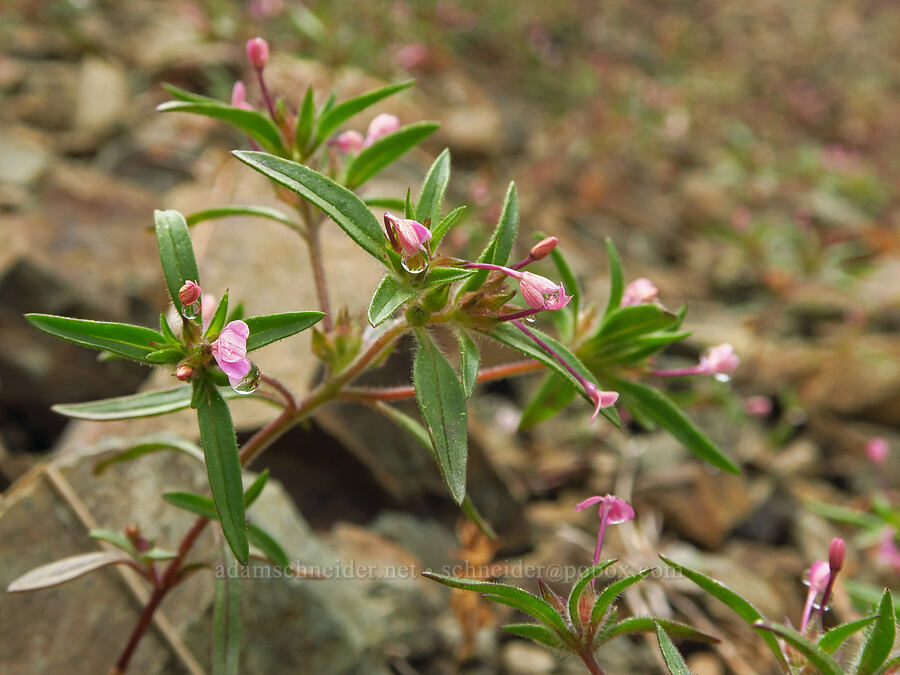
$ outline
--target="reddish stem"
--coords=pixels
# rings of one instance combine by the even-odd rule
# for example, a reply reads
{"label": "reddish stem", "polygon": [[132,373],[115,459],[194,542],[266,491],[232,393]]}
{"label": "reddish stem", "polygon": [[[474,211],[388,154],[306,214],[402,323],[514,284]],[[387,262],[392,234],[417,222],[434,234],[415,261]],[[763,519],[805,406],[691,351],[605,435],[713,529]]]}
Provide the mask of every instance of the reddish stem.
{"label": "reddish stem", "polygon": [[592,675],[604,675],[604,672],[596,661],[592,651],[587,647],[577,653],[587,667],[589,671]]}

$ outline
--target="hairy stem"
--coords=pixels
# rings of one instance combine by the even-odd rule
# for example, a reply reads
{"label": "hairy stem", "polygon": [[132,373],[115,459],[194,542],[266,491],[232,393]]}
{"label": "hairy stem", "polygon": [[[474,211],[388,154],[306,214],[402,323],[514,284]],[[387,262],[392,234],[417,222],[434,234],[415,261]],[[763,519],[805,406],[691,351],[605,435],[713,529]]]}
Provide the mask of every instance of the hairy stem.
{"label": "hairy stem", "polygon": [[333,319],[331,315],[326,273],[324,266],[320,235],[321,224],[325,221],[315,221],[308,202],[301,200],[297,207],[300,216],[305,224],[305,239],[307,244],[314,283],[320,310],[325,314],[322,320],[323,329],[327,332],[333,328]]}
{"label": "hairy stem", "polygon": [[589,672],[593,675],[604,675],[604,672],[597,663],[593,654],[589,647],[578,652],[578,654],[587,667]]}

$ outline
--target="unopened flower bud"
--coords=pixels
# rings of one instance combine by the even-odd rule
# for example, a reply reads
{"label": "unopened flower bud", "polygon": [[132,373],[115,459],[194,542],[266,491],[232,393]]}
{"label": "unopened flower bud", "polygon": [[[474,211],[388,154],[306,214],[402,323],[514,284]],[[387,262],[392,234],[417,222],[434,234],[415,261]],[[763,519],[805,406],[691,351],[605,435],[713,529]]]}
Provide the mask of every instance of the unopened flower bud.
{"label": "unopened flower bud", "polygon": [[658,296],[658,290],[652,282],[646,278],[640,278],[628,284],[624,290],[622,297],[621,306],[626,307],[638,305],[652,302]]}
{"label": "unopened flower bud", "polygon": [[335,147],[341,152],[346,154],[351,152],[355,153],[364,147],[365,141],[364,137],[358,132],[354,130],[349,130],[342,133],[330,141],[329,145]]}
{"label": "unopened flower bud", "polygon": [[833,538],[829,547],[828,563],[832,574],[835,574],[841,570],[843,566],[846,550],[846,542],[841,538]]}
{"label": "unopened flower bud", "polygon": [[872,463],[878,466],[883,466],[886,462],[889,451],[888,442],[884,439],[879,437],[875,437],[866,442],[865,451],[868,458]]}
{"label": "unopened flower bud", "polygon": [[391,114],[382,113],[377,116],[370,122],[364,143],[366,148],[378,140],[396,131],[400,128],[400,122],[399,118]]}
{"label": "unopened flower bud", "polygon": [[529,257],[535,261],[541,260],[551,253],[554,250],[558,243],[558,239],[555,237],[546,237],[531,248],[529,252]]}
{"label": "unopened flower bud", "polygon": [[175,375],[177,379],[181,381],[186,382],[191,380],[194,374],[194,370],[191,366],[186,364],[181,364],[176,370]]}
{"label": "unopened flower bud", "polygon": [[195,281],[187,281],[181,288],[178,293],[178,299],[183,305],[187,306],[191,305],[199,299],[201,295],[201,288]]}
{"label": "unopened flower bud", "polygon": [[251,64],[256,70],[260,70],[264,69],[267,63],[269,54],[269,47],[267,42],[263,38],[257,37],[250,40],[246,43],[246,48],[248,59]]}
{"label": "unopened flower bud", "polygon": [[231,105],[246,110],[253,110],[252,106],[247,103],[246,98],[246,87],[242,81],[239,80],[234,83],[231,96]]}
{"label": "unopened flower bud", "polygon": [[136,525],[129,525],[125,528],[124,532],[126,536],[132,543],[136,543],[140,538],[140,531]]}
{"label": "unopened flower bud", "polygon": [[392,244],[396,243],[404,255],[411,257],[419,254],[419,251],[426,251],[425,243],[431,239],[432,235],[429,229],[415,220],[398,218],[389,213],[385,213],[384,218],[385,224],[388,229],[388,237]]}

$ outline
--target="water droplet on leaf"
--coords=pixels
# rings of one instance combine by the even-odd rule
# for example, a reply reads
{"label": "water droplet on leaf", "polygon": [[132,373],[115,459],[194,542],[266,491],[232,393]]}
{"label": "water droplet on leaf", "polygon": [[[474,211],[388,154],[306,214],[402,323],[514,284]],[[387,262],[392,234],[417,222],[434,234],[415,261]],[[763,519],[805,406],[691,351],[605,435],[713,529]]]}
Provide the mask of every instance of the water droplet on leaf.
{"label": "water droplet on leaf", "polygon": [[201,311],[201,303],[199,299],[191,304],[182,306],[182,314],[185,319],[192,320],[199,316]]}

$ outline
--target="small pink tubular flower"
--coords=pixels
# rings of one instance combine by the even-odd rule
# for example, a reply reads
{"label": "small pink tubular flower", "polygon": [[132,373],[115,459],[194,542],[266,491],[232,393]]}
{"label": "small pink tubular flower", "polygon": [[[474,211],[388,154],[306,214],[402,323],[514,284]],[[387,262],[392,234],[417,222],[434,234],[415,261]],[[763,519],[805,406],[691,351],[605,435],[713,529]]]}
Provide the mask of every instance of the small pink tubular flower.
{"label": "small pink tubular flower", "polygon": [[808,581],[809,586],[800,626],[801,633],[805,631],[808,623],[815,599],[820,593],[824,592],[828,584],[831,573],[828,561],[816,561],[811,567],[809,572]]}
{"label": "small pink tubular flower", "polygon": [[247,356],[246,342],[249,335],[249,328],[245,322],[238,320],[229,323],[223,328],[218,337],[210,346],[213,355],[218,365],[227,376],[232,386],[238,385],[241,381],[251,371],[251,363]]}
{"label": "small pink tubular flower", "polygon": [[527,304],[534,309],[543,310],[556,310],[564,307],[571,301],[571,296],[566,296],[563,284],[557,284],[547,278],[526,271],[521,273],[520,282],[520,291]]}
{"label": "small pink tubular flower", "polygon": [[581,511],[599,503],[599,513],[601,520],[597,543],[594,555],[594,565],[599,562],[605,530],[607,524],[614,525],[633,520],[635,516],[634,508],[627,502],[609,494],[605,496],[593,496],[577,504],[574,510]]}
{"label": "small pink tubular flower", "polygon": [[382,113],[375,117],[369,124],[363,147],[368,147],[378,140],[396,131],[400,128],[400,120],[395,115]]}
{"label": "small pink tubular flower", "polygon": [[734,352],[730,344],[725,343],[711,348],[705,355],[701,357],[698,369],[698,374],[704,374],[711,375],[719,373],[730,373],[736,370],[740,363],[740,359]]}
{"label": "small pink tubular flower", "polygon": [[231,96],[231,104],[232,106],[246,110],[253,110],[253,108],[246,100],[246,89],[244,83],[239,80],[234,83]]}
{"label": "small pink tubular flower", "polygon": [[617,401],[619,394],[614,391],[603,391],[590,382],[586,382],[584,385],[586,393],[594,403],[595,408],[592,416],[590,422],[593,423],[599,413],[600,409],[610,407]]}
{"label": "small pink tubular flower", "polygon": [[650,280],[645,278],[639,278],[626,286],[622,296],[621,307],[628,307],[648,303],[655,299],[658,294],[658,290]]}
{"label": "small pink tubular flower", "polygon": [[357,152],[364,147],[365,140],[359,132],[353,130],[349,130],[342,133],[328,143],[345,154]]}
{"label": "small pink tubular flower", "polygon": [[873,437],[866,443],[865,450],[867,456],[870,461],[877,466],[882,466],[886,463],[889,452],[889,447],[887,441],[879,437]]}
{"label": "small pink tubular flower", "polygon": [[248,59],[254,69],[259,70],[264,69],[267,63],[269,55],[269,47],[267,42],[263,38],[257,37],[250,40],[246,43],[246,48]]}
{"label": "small pink tubular flower", "polygon": [[420,251],[426,251],[424,243],[432,238],[432,233],[428,228],[414,220],[398,218],[389,213],[385,213],[384,218],[385,224],[388,229],[388,237],[394,245],[399,246],[405,256],[410,257],[418,255]]}

